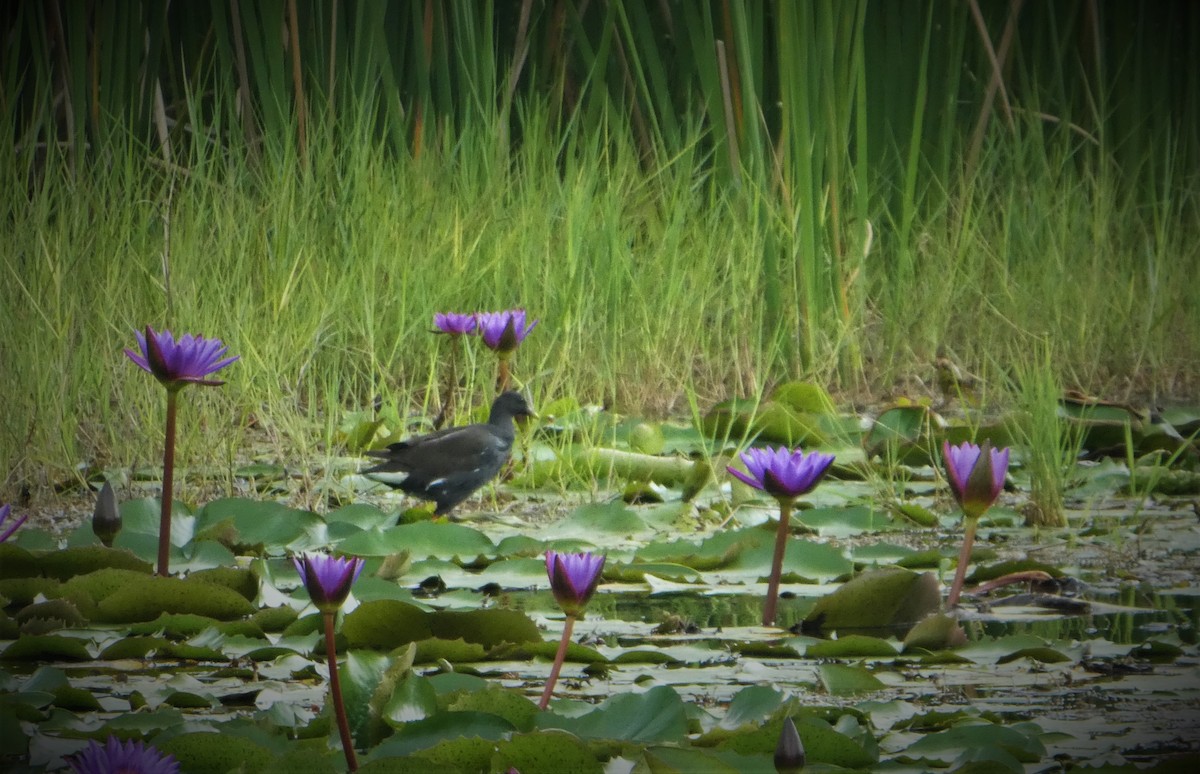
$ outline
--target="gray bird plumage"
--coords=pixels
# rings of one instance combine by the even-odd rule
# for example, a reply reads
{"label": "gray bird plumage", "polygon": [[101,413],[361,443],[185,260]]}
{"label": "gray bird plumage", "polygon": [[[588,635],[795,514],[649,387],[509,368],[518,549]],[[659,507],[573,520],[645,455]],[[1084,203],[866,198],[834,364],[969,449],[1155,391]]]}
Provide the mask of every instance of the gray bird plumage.
{"label": "gray bird plumage", "polygon": [[[509,458],[514,438],[514,417],[536,415],[519,392],[510,391],[501,394],[493,402],[487,422],[446,429],[391,444],[386,449],[366,452],[369,456],[381,458],[383,462],[363,472],[376,480],[414,496],[437,503],[435,514],[444,515],[497,475]],[[378,475],[404,473],[403,478]]]}

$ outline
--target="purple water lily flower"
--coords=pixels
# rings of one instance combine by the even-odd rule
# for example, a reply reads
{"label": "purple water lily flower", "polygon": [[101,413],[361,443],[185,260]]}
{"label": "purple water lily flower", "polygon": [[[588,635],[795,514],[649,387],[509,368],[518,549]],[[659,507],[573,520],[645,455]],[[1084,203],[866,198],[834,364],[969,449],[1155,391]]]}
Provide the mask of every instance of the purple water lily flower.
{"label": "purple water lily flower", "polygon": [[546,551],[546,566],[553,593],[557,602],[566,614],[577,616],[581,614],[599,584],[606,556],[588,553],[561,553],[553,551]]}
{"label": "purple water lily flower", "polygon": [[947,599],[947,607],[952,608],[956,606],[965,580],[965,572],[970,560],[972,546],[979,518],[995,501],[1002,490],[1006,476],[1010,453],[1008,447],[1001,450],[993,449],[989,442],[985,442],[982,448],[967,441],[954,447],[945,441],[943,447],[944,461],[951,489],[965,516],[964,536],[958,559],[954,578]]}
{"label": "purple water lily flower", "polygon": [[1001,450],[992,448],[986,441],[983,448],[969,442],[964,442],[958,446],[953,446],[944,441],[943,448],[945,467],[953,495],[968,518],[978,518],[993,504],[1002,490],[1006,476],[1010,453],[1008,447]]}
{"label": "purple water lily flower", "polygon": [[305,554],[292,560],[315,606],[323,612],[335,612],[342,606],[349,594],[351,587],[363,569],[363,559],[356,557],[338,557],[322,554]]}
{"label": "purple water lily flower", "polygon": [[799,450],[791,451],[783,447],[777,448],[750,448],[739,455],[748,469],[748,474],[731,466],[726,469],[740,480],[777,498],[791,499],[811,491],[821,479],[835,459],[835,455],[816,452],[805,453]]}
{"label": "purple water lily flower", "polygon": [[564,661],[575,621],[582,616],[583,611],[599,584],[606,556],[588,553],[561,553],[547,550],[546,557],[547,572],[554,596],[566,615],[564,627],[552,667],[539,702],[539,708],[543,710],[547,708]]}
{"label": "purple water lily flower", "polygon": [[145,333],[135,332],[138,341],[140,353],[126,347],[125,353],[134,363],[152,375],[170,390],[177,390],[188,384],[219,386],[225,382],[205,377],[237,361],[240,356],[223,357],[228,349],[220,340],[186,334],[176,342],[170,331],[157,332],[150,326],[146,326]]}
{"label": "purple water lily flower", "polygon": [[147,745],[137,739],[123,742],[110,735],[103,745],[93,740],[81,751],[65,758],[68,764],[76,774],[178,774],[181,766],[173,756],[165,755],[152,746]]}
{"label": "purple water lily flower", "polygon": [[7,541],[26,520],[29,515],[25,515],[13,520],[12,523],[6,526],[5,524],[9,519],[11,508],[10,504],[4,504],[0,509],[0,542]]}
{"label": "purple water lily flower", "polygon": [[486,345],[498,353],[505,354],[513,352],[540,321],[536,320],[526,326],[526,311],[521,308],[506,311],[478,313],[476,317],[480,332]]}
{"label": "purple water lily flower", "polygon": [[476,314],[450,312],[444,313],[439,312],[434,314],[434,324],[437,332],[454,335],[463,335],[475,333],[477,329]]}
{"label": "purple water lily flower", "polygon": [[817,452],[805,453],[798,449],[793,451],[785,448],[750,448],[739,455],[749,471],[745,473],[731,466],[726,469],[742,482],[768,493],[778,501],[780,510],[772,561],[772,569],[769,577],[762,622],[764,626],[772,626],[775,622],[782,568],[789,532],[789,520],[795,498],[812,490],[820,481],[834,461],[834,455]]}

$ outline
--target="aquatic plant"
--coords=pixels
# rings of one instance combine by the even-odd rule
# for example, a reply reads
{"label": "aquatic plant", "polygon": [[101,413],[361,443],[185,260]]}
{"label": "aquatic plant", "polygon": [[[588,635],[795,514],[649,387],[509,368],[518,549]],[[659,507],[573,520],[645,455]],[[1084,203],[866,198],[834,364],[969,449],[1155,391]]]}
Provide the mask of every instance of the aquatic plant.
{"label": "aquatic plant", "polygon": [[478,329],[476,315],[468,313],[446,312],[437,312],[434,316],[435,333],[443,334],[449,337],[451,348],[443,392],[441,409],[434,423],[435,430],[447,422],[452,422],[455,408],[455,401],[458,384],[458,372],[459,362],[462,356],[462,347],[461,338],[466,335],[477,333]]}
{"label": "aquatic plant", "polygon": [[546,710],[565,657],[575,621],[582,617],[587,604],[599,584],[606,556],[588,553],[561,553],[549,550],[546,554],[547,572],[555,599],[566,615],[564,628],[558,649],[539,704],[540,709]]}
{"label": "aquatic plant", "polygon": [[498,358],[497,392],[503,392],[508,389],[509,379],[509,360],[512,354],[539,322],[538,319],[526,325],[526,311],[522,308],[497,312],[486,312],[477,314],[476,318],[480,334],[486,346],[495,352]]}
{"label": "aquatic plant", "polygon": [[227,348],[220,340],[185,334],[177,342],[169,330],[157,332],[150,326],[146,326],[145,333],[135,331],[140,351],[125,348],[125,353],[135,364],[155,377],[167,389],[167,403],[163,468],[163,478],[157,571],[162,576],[168,575],[171,515],[173,498],[173,483],[176,429],[177,397],[180,390],[189,384],[208,386],[221,386],[225,381],[206,378],[237,360],[240,356],[225,357]]}
{"label": "aquatic plant", "polygon": [[358,557],[345,558],[321,554],[305,554],[299,557],[293,557],[293,562],[313,603],[322,614],[329,674],[331,697],[334,707],[339,732],[348,768],[352,773],[358,766],[355,750],[344,705],[338,673],[335,637],[335,618],[350,593],[351,587],[362,571],[364,561]]}
{"label": "aquatic plant", "polygon": [[726,467],[729,472],[744,483],[766,492],[778,501],[780,512],[771,570],[762,621],[764,626],[774,625],[783,559],[788,535],[788,523],[795,498],[812,490],[819,482],[835,459],[835,455],[816,452],[805,453],[799,449],[792,451],[785,447],[750,448],[739,455],[749,471],[745,473],[732,466]]}
{"label": "aquatic plant", "polygon": [[981,447],[967,441],[954,447],[944,441],[943,446],[943,458],[951,490],[964,515],[964,536],[953,583],[947,601],[947,606],[952,608],[957,604],[970,555],[978,520],[993,504],[1002,490],[1007,472],[1010,453],[1008,448],[998,450],[991,447],[990,442],[985,442]]}

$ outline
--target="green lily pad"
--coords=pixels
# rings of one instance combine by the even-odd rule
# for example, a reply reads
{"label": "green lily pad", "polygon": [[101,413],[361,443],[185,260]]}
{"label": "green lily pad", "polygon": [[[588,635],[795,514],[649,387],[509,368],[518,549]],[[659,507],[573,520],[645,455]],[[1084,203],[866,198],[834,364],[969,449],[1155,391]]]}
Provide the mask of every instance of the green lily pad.
{"label": "green lily pad", "polygon": [[418,522],[389,528],[385,531],[375,530],[364,531],[346,538],[338,546],[339,551],[351,555],[368,557],[377,556],[389,556],[406,550],[413,559],[435,558],[459,561],[468,563],[481,556],[495,556],[496,548],[491,539],[479,531],[463,525],[444,522]]}
{"label": "green lily pad", "polygon": [[862,667],[837,664],[823,664],[818,667],[818,672],[823,688],[832,696],[845,696],[874,691],[883,689],[886,685],[868,670]]}
{"label": "green lily pad", "polygon": [[129,570],[147,574],[153,572],[153,567],[127,550],[108,548],[100,545],[68,548],[48,553],[38,557],[38,567],[44,575],[64,581],[72,577],[91,573],[97,570],[107,568]]}
{"label": "green lily pad", "polygon": [[78,661],[89,661],[92,657],[82,640],[56,635],[20,636],[0,653],[0,660],[18,661],[25,660],[51,661],[55,660]]}
{"label": "green lily pad", "polygon": [[856,633],[886,636],[890,634],[904,634],[929,613],[939,609],[941,602],[937,579],[931,573],[919,574],[900,568],[891,568],[865,572],[844,584],[833,593],[818,599],[801,627],[805,633],[825,632]]}
{"label": "green lily pad", "polygon": [[191,613],[223,620],[229,620],[251,614],[256,609],[246,598],[229,588],[206,582],[156,576],[143,576],[126,584],[100,601],[97,606],[99,620],[116,623],[152,620],[164,612]]}

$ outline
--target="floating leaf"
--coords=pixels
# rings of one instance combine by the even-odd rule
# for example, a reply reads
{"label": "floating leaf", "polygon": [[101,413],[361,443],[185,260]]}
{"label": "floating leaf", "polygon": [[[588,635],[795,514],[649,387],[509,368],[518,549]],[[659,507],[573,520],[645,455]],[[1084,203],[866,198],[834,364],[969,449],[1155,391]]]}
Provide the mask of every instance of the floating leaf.
{"label": "floating leaf", "polygon": [[361,604],[346,616],[342,623],[341,632],[351,648],[372,648],[389,650],[404,644],[432,637],[430,618],[431,614],[413,605],[395,600],[373,600]]}
{"label": "floating leaf", "polygon": [[121,549],[107,548],[101,545],[93,545],[84,547],[68,548],[44,554],[38,558],[38,568],[44,575],[64,581],[72,577],[91,573],[97,570],[107,568],[128,570],[148,574],[153,571],[153,567],[127,550]]}
{"label": "floating leaf", "polygon": [[20,637],[9,645],[0,656],[1,660],[38,660],[43,661],[59,659],[69,661],[89,661],[92,657],[83,642],[78,639],[54,635],[34,635]]}
{"label": "floating leaf", "polygon": [[1022,733],[1012,728],[991,723],[973,722],[960,725],[941,731],[927,734],[910,745],[904,752],[906,758],[933,760],[949,763],[964,751],[995,747],[1002,749],[1024,763],[1038,762],[1045,752],[1045,748],[1037,736]]}
{"label": "floating leaf", "polygon": [[898,654],[896,648],[886,640],[859,634],[850,634],[834,640],[821,641],[808,645],[805,651],[805,658],[854,658],[867,657],[890,658]]}
{"label": "floating leaf", "polygon": [[571,772],[575,774],[601,774],[604,768],[593,753],[578,738],[566,733],[545,732],[541,733],[516,734],[496,746],[496,752],[492,759],[491,771],[505,771],[511,769],[524,772]]}
{"label": "floating leaf", "polygon": [[306,535],[325,524],[316,514],[288,507],[275,501],[240,498],[225,498],[209,502],[196,513],[195,540],[214,539],[238,554],[283,554],[290,550],[302,550],[312,546]]}
{"label": "floating leaf", "polygon": [[495,546],[491,539],[475,529],[462,525],[445,522],[420,522],[392,527],[385,531],[374,530],[366,531],[348,537],[339,544],[338,551],[357,556],[388,556],[406,550],[415,560],[428,557],[469,562],[480,556],[495,556]]}
{"label": "floating leaf", "polygon": [[882,689],[886,686],[866,668],[837,664],[823,664],[818,667],[818,672],[823,688],[832,696],[845,696],[874,691]]}
{"label": "floating leaf", "polygon": [[251,614],[256,609],[244,597],[231,589],[213,584],[169,577],[143,576],[128,583],[99,602],[97,607],[99,620],[110,622],[132,622],[152,620],[163,612],[192,613],[221,620],[229,620]]}
{"label": "floating leaf", "polygon": [[198,771],[224,772],[236,769],[247,771],[264,771],[272,757],[269,750],[249,740],[228,734],[197,732],[173,737],[155,745],[160,752],[174,756],[179,762],[183,771]]}
{"label": "floating leaf", "polygon": [[926,616],[904,636],[904,652],[924,649],[932,651],[960,647],[966,643],[966,635],[956,619],[939,612]]}
{"label": "floating leaf", "polygon": [[901,568],[891,568],[866,572],[847,582],[833,593],[818,599],[802,626],[803,632],[853,632],[886,636],[891,633],[905,633],[918,621],[940,607],[940,594],[936,578],[931,573],[919,574]]}
{"label": "floating leaf", "polygon": [[657,686],[641,694],[619,694],[608,697],[596,710],[577,717],[565,717],[548,713],[537,716],[537,727],[563,729],[584,738],[648,742],[676,740],[687,731],[687,723],[682,700],[674,690],[665,686]]}
{"label": "floating leaf", "polygon": [[421,720],[412,721],[397,729],[395,734],[377,746],[374,751],[374,756],[407,756],[432,747],[443,741],[465,737],[476,737],[489,740],[501,740],[515,730],[509,722],[495,715],[479,712],[463,712],[441,711]]}
{"label": "floating leaf", "polygon": [[751,723],[757,724],[776,710],[781,704],[784,698],[781,692],[766,686],[749,686],[741,690],[731,699],[725,715],[720,724],[722,728],[735,729]]}
{"label": "floating leaf", "polygon": [[513,691],[504,689],[495,685],[489,685],[485,690],[465,692],[449,704],[447,708],[452,711],[463,711],[484,712],[503,718],[519,731],[526,732],[533,729],[534,719],[538,712],[537,706],[525,696]]}
{"label": "floating leaf", "polygon": [[460,638],[468,642],[477,643],[488,649],[507,643],[542,642],[541,637],[536,624],[526,615],[515,610],[491,609],[465,612],[442,611],[431,614],[429,620],[429,628],[433,636],[449,640]]}
{"label": "floating leaf", "polygon": [[12,542],[7,541],[0,544],[0,579],[19,578],[27,578],[38,574],[38,561],[30,551]]}

